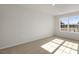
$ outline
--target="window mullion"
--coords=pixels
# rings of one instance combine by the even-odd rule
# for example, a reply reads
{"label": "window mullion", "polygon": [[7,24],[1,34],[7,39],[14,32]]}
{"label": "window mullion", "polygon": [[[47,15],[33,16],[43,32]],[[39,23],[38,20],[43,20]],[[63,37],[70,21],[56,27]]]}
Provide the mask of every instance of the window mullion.
{"label": "window mullion", "polygon": [[68,33],[69,31],[69,16],[68,18]]}

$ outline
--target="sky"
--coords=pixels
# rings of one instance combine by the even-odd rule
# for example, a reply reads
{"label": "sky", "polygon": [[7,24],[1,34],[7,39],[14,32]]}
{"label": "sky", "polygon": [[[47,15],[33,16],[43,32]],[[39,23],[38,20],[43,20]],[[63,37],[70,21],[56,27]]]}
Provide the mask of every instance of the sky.
{"label": "sky", "polygon": [[68,24],[68,20],[69,22],[69,24],[77,24],[79,20],[79,16],[71,16],[69,17],[61,17],[60,19],[63,23]]}

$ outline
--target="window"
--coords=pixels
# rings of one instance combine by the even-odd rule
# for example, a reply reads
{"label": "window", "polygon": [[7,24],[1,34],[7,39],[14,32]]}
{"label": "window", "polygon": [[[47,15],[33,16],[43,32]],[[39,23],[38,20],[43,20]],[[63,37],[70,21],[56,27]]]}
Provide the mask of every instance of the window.
{"label": "window", "polygon": [[63,31],[75,32],[79,32],[79,16],[69,16],[67,17],[60,17],[60,30]]}

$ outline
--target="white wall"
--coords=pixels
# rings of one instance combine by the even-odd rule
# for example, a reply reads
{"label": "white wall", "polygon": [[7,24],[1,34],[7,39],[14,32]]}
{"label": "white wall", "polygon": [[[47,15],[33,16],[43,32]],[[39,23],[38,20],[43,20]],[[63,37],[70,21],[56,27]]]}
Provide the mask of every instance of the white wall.
{"label": "white wall", "polygon": [[33,11],[32,9],[34,8],[30,9],[27,5],[26,7],[22,7],[14,5],[0,5],[0,49],[13,46],[24,43],[40,39],[41,38],[52,36],[53,36],[53,34],[54,24],[52,23],[54,23],[52,15],[45,13],[42,12],[38,10],[35,10],[35,7]]}
{"label": "white wall", "polygon": [[55,35],[62,37],[67,38],[78,40],[79,40],[79,33],[77,32],[60,32],[59,27],[59,17],[62,16],[79,16],[79,12],[76,12],[72,13],[62,15],[56,16],[55,17],[55,27],[56,25],[55,30]]}

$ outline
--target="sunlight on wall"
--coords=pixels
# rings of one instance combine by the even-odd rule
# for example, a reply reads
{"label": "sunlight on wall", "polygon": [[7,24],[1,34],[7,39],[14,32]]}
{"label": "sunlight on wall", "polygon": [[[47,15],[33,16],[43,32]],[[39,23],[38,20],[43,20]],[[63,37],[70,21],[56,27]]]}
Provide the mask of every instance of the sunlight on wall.
{"label": "sunlight on wall", "polygon": [[[65,41],[61,39],[55,39],[41,46],[41,48],[45,49],[46,51],[48,51],[48,52],[53,53],[56,50],[55,54],[77,54],[78,44],[77,43],[69,42],[69,41]],[[57,50],[56,49],[57,49]]]}

